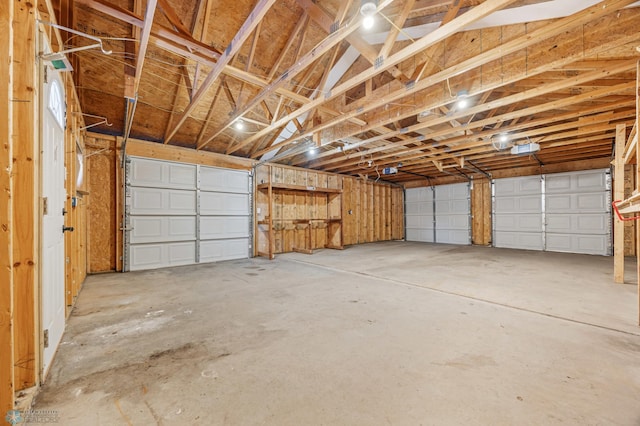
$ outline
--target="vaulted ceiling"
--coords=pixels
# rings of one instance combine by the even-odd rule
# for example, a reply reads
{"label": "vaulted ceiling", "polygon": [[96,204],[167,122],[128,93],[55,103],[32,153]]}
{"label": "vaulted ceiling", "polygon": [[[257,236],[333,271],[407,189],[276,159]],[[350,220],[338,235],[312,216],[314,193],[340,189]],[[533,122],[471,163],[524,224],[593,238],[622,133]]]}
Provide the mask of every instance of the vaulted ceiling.
{"label": "vaulted ceiling", "polygon": [[[94,131],[244,157],[377,178],[385,167],[399,167],[399,173],[383,177],[395,182],[470,173],[490,173],[496,170],[611,157],[616,124],[635,124],[636,63],[640,57],[640,2],[629,0],[378,0],[372,29],[364,28],[360,0],[54,0],[57,23],[102,40],[106,54],[99,47],[68,53],[87,125]],[[95,40],[64,31],[65,49],[95,44]],[[541,150],[529,155],[511,155],[511,146],[538,143]]]}

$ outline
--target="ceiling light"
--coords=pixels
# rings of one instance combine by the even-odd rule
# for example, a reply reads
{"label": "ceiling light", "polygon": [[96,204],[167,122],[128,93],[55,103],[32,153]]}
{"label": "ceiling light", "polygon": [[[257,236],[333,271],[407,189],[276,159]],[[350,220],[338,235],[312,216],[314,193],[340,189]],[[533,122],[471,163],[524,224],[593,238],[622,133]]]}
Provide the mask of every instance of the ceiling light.
{"label": "ceiling light", "polygon": [[375,18],[374,17],[377,11],[377,0],[362,0],[361,3],[360,12],[364,18],[363,19],[362,24],[363,28],[368,30],[372,28],[375,22]]}
{"label": "ceiling light", "polygon": [[469,98],[468,92],[465,90],[460,90],[457,95],[457,100],[458,98],[456,105],[459,109],[463,109],[469,106],[469,101],[468,96]]}
{"label": "ceiling light", "polygon": [[362,0],[361,2],[360,13],[364,16],[372,16],[376,13],[377,9],[377,5],[378,1],[376,0]]}
{"label": "ceiling light", "polygon": [[365,16],[362,22],[362,26],[365,30],[369,30],[372,28],[373,28],[375,21],[374,16]]}
{"label": "ceiling light", "polygon": [[315,147],[311,147],[313,148],[310,148],[308,152],[313,155],[314,154],[318,151],[317,150]]}
{"label": "ceiling light", "polygon": [[242,119],[239,119],[235,122],[235,126],[236,130],[244,130],[244,123]]}

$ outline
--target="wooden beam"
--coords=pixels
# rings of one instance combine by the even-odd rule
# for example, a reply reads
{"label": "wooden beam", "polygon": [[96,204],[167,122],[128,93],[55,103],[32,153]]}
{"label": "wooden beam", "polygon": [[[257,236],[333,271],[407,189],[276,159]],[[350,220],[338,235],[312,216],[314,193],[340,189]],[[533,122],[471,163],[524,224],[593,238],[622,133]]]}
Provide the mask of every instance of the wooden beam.
{"label": "wooden beam", "polygon": [[[244,170],[249,170],[255,163],[255,161],[239,157],[231,156],[204,151],[197,151],[192,149],[158,143],[139,140],[130,138],[127,143],[127,154],[129,155],[164,160],[206,165],[210,166]],[[99,138],[104,138],[104,135],[99,135],[94,135]]]}
{"label": "wooden beam", "polygon": [[211,71],[193,98],[169,133],[169,137],[164,142],[168,142],[177,132],[200,102],[208,90],[219,77],[238,51],[242,48],[242,46],[264,17],[276,0],[260,0],[228,46],[224,53],[220,57]]}
{"label": "wooden beam", "polygon": [[[361,17],[357,16],[350,23],[333,33],[330,37],[326,38],[312,49],[311,51],[302,58],[300,58],[279,77],[265,88],[231,117],[209,138],[197,149],[202,148],[230,126],[237,118],[242,116],[255,107],[279,88],[284,86],[303,71],[341,42],[360,27],[361,21]],[[392,0],[385,0],[377,7],[380,9],[391,3]],[[234,147],[230,147],[226,152],[229,154],[238,150]]]}
{"label": "wooden beam", "polygon": [[377,56],[383,59],[387,57],[396,41],[399,34],[414,5],[416,0],[405,0],[405,3],[401,12],[396,18],[388,34],[384,44]]}
{"label": "wooden beam", "polygon": [[36,72],[36,12],[34,3],[18,0],[12,0],[14,8],[13,37],[13,89],[12,93],[13,115],[12,131],[13,161],[12,169],[13,187],[11,191],[13,199],[13,224],[14,236],[12,250],[13,257],[14,307],[14,380],[16,392],[36,385],[37,363],[39,356],[37,331],[36,292],[38,285],[38,276],[36,267],[39,263],[39,254],[36,231],[38,226],[39,198],[38,184],[39,152],[35,126],[40,121],[38,118],[36,90],[37,85]]}
{"label": "wooden beam", "polygon": [[5,59],[0,62],[0,81],[7,82],[0,85],[0,139],[9,143],[0,143],[0,349],[0,406],[0,413],[3,414],[14,408],[14,330],[12,322],[13,312],[14,282],[13,269],[13,203],[11,193],[13,182],[11,169],[13,156],[11,132],[12,133],[13,104],[11,100],[12,96],[13,68],[12,60],[13,52],[12,28],[14,4],[12,0],[0,2],[0,57]]}
{"label": "wooden beam", "polygon": [[[357,105],[357,109],[344,114],[336,119],[328,121],[322,124],[323,128],[332,127],[349,118],[359,116],[369,111],[423,90],[445,81],[449,78],[530,46],[542,40],[562,33],[597,18],[612,14],[619,9],[631,4],[634,0],[604,0],[604,1],[570,16],[561,19],[501,45],[468,59],[417,82],[411,89],[404,87],[392,93],[386,94],[375,101],[370,101]],[[443,29],[459,23],[460,19],[471,13],[479,7],[475,8],[436,30],[425,37],[429,37]],[[492,86],[485,87],[482,91],[491,90],[497,87],[507,84],[507,76],[505,80]],[[383,124],[382,122],[369,124],[368,128],[358,129],[358,133]],[[591,53],[601,51],[604,47],[600,44],[592,46]],[[306,137],[322,128],[312,128],[300,137]],[[311,104],[307,104],[296,111],[296,114],[306,112]],[[272,149],[291,143],[291,139],[272,146]],[[398,119],[418,113],[418,107],[414,111],[409,111]],[[370,75],[366,71],[357,76],[363,81]],[[539,66],[537,73],[548,69],[551,65]],[[335,154],[337,150],[330,150],[321,155],[325,156]],[[615,40],[611,42],[618,45],[624,41]],[[393,58],[403,54],[404,50],[396,53]],[[512,81],[520,80],[522,76],[515,76]],[[635,34],[631,34],[627,40],[635,38]],[[352,79],[339,87],[350,84]],[[563,65],[558,61],[554,61],[559,66]],[[257,152],[256,157],[265,153]],[[282,120],[291,118],[284,116]],[[332,93],[339,91],[335,88]],[[567,63],[571,60],[564,59]],[[483,6],[490,2],[484,2]],[[585,51],[579,54],[584,55]],[[422,105],[421,109],[427,106]]]}
{"label": "wooden beam", "polygon": [[[206,56],[213,61],[220,57],[220,52],[206,44],[158,24],[151,31],[151,35],[154,37],[180,44],[186,52],[193,51]],[[136,27],[142,28],[144,25],[144,18],[136,13],[120,7],[104,0],[75,0],[77,4],[82,4],[107,15],[127,23]]]}
{"label": "wooden beam", "polygon": [[[303,106],[291,114],[277,121],[273,126],[279,126],[289,121],[293,118],[303,114],[327,101],[331,100],[380,73],[415,55],[430,46],[440,41],[476,21],[514,2],[516,0],[487,0],[449,23],[435,30],[388,58],[381,67],[372,67],[349,79],[333,89],[327,96],[321,97]],[[267,128],[235,146],[234,151],[238,150],[271,131],[271,128]],[[291,143],[291,140],[272,145],[269,151]],[[261,151],[254,155],[258,156],[266,153]],[[411,94],[405,90],[404,95]]]}
{"label": "wooden beam", "polygon": [[137,99],[139,87],[140,83],[147,50],[150,38],[153,21],[157,3],[158,0],[147,0],[147,4],[145,13],[144,24],[141,31],[139,47],[136,62],[136,68],[133,86],[133,91],[132,96],[125,96],[133,99]]}

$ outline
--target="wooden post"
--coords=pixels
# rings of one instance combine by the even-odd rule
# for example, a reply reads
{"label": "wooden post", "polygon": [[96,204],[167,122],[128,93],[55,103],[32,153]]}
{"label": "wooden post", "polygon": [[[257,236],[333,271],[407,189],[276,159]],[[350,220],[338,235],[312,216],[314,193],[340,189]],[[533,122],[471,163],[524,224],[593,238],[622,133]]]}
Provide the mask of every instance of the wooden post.
{"label": "wooden post", "polygon": [[[624,200],[624,154],[626,138],[626,128],[625,124],[618,124],[616,128],[615,153],[614,172],[614,200]],[[624,283],[624,222],[614,216],[614,281],[617,283]]]}
{"label": "wooden post", "polygon": [[11,192],[13,199],[13,225],[14,235],[12,249],[13,256],[14,308],[14,368],[15,392],[34,386],[36,382],[36,358],[39,354],[36,344],[37,316],[36,309],[37,270],[39,261],[37,241],[39,203],[38,166],[38,146],[36,134],[37,112],[36,50],[35,3],[22,0],[13,0],[14,9],[13,30],[13,77],[12,98],[13,118],[11,143],[13,147],[13,187]]}
{"label": "wooden post", "polygon": [[14,336],[12,324],[13,304],[13,265],[12,242],[13,231],[11,190],[12,184],[11,170],[12,160],[12,141],[11,137],[12,127],[12,65],[10,61],[13,56],[12,23],[14,5],[12,1],[1,1],[0,6],[0,60],[0,89],[0,349],[0,405],[0,415],[4,416],[7,411],[14,408],[14,367],[13,346]]}
{"label": "wooden post", "polygon": [[[638,223],[636,223],[636,262],[637,284],[637,290],[638,306],[637,317],[638,325],[640,325],[640,227]],[[640,123],[640,62],[639,60],[636,67],[636,118],[635,122],[637,131],[640,132],[638,126]],[[636,166],[635,187],[636,194],[640,188],[640,167]],[[636,144],[636,163],[640,158],[640,140]],[[638,134],[638,139],[640,139],[640,133]]]}

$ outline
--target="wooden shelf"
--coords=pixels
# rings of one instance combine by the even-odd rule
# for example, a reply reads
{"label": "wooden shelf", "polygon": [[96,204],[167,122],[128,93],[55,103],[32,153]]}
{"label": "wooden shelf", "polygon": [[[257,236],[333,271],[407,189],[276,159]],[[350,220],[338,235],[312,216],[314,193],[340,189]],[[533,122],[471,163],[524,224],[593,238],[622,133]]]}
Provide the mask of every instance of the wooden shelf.
{"label": "wooden shelf", "polygon": [[[312,186],[305,186],[288,184],[278,183],[272,183],[271,186],[272,190],[282,190],[297,191],[306,192],[329,193],[333,193],[337,194],[342,193],[342,189],[330,188],[320,188]],[[262,183],[257,186],[257,190],[268,190],[270,184],[266,183]]]}
{"label": "wooden shelf", "polygon": [[[267,182],[256,185],[256,199],[261,201],[264,212],[262,218],[256,221],[256,239],[257,254],[273,260],[276,249],[276,232],[286,231],[295,233],[296,237],[293,245],[289,244],[287,250],[308,254],[312,254],[315,248],[343,249],[342,220],[342,189],[334,188],[327,188],[327,182],[322,183],[323,187],[307,186],[273,182],[272,166],[268,164],[268,175],[264,177]],[[289,192],[295,192],[303,195],[316,194],[312,198],[313,210],[309,210],[305,207],[300,209],[296,209],[296,203],[307,203],[306,197],[297,197]],[[281,204],[288,199],[288,206],[292,208],[283,215],[283,204],[277,209],[273,206],[276,201]],[[304,217],[309,215],[320,216],[326,216],[326,218],[316,218]],[[321,238],[318,245],[316,238]]]}

